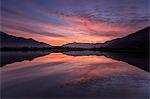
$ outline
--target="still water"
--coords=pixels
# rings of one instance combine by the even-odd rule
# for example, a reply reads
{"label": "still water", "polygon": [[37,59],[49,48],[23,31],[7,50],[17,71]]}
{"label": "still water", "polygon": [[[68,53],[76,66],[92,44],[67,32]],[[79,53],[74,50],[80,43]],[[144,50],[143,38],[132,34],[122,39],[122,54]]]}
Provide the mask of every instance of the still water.
{"label": "still water", "polygon": [[[139,69],[140,65],[136,67],[137,62],[143,66],[140,67],[149,65],[143,60],[143,56],[139,55],[135,56],[135,55],[128,55],[123,57],[120,55],[109,53],[105,53],[89,51],[73,51],[69,52],[58,53],[40,52],[4,52],[0,55],[2,55],[2,62],[3,66],[1,68],[1,90],[2,98],[76,98],[88,98],[92,97],[113,98],[137,98],[135,97],[142,98],[149,98],[149,72],[144,69],[140,68]],[[132,59],[127,56],[133,56],[137,57]],[[136,61],[141,59],[141,62]],[[131,61],[127,61],[128,58]]]}

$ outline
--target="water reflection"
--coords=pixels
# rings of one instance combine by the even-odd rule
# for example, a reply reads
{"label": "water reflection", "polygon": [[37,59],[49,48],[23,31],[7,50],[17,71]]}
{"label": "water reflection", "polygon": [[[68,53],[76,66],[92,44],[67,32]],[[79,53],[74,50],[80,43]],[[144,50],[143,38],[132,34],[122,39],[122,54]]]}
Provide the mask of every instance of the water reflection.
{"label": "water reflection", "polygon": [[91,51],[71,51],[67,52],[63,52],[63,54],[74,56],[89,56],[93,55],[98,56],[104,56],[108,58],[113,58],[111,59],[122,61],[134,66],[138,67],[139,68],[149,72],[149,55],[146,53],[119,53],[115,52],[117,53],[111,52],[107,52]]}
{"label": "water reflection", "polygon": [[88,98],[92,97],[113,98],[121,98],[134,97],[134,98],[138,97],[148,98],[149,92],[148,88],[149,84],[149,73],[143,70],[123,62],[111,59],[104,56],[100,53],[96,52],[89,52],[88,56],[82,56],[87,54],[84,50],[84,52],[71,52],[57,53],[53,53],[40,57],[34,59],[30,61],[26,60],[21,62],[16,62],[12,64],[8,64],[1,68],[2,80],[2,97],[13,98],[29,97],[34,98],[65,98],[69,97],[70,98],[74,97],[79,98],[85,97]]}
{"label": "water reflection", "polygon": [[111,58],[117,60],[125,62],[129,64],[137,67],[144,70],[149,72],[149,55],[146,53],[110,53],[106,52],[108,53],[103,52],[103,55],[107,57],[107,58]]}
{"label": "water reflection", "polygon": [[[84,50],[86,51],[74,51],[60,52],[62,53],[66,55],[73,56],[104,56],[108,58],[110,58],[121,61],[125,62],[129,64],[137,67],[144,70],[149,72],[149,55],[145,53],[120,53],[106,52],[94,51],[88,50]],[[41,51],[36,51],[32,52],[34,51],[24,52],[12,52],[14,51],[10,52],[9,51],[7,52],[1,52],[1,66],[6,66],[4,65],[10,64],[16,62],[20,62],[26,60],[30,60],[30,61],[34,59],[35,58],[47,55],[51,53],[54,53],[52,52],[44,51],[45,52]],[[58,52],[54,52],[55,53],[60,53]]]}
{"label": "water reflection", "polygon": [[30,60],[30,61],[37,57],[43,56],[49,54],[49,52],[37,51],[33,51],[35,52],[31,51],[26,52],[18,51],[2,51],[4,52],[0,52],[1,58],[1,67],[6,65],[9,64],[16,62],[20,62],[26,60]]}

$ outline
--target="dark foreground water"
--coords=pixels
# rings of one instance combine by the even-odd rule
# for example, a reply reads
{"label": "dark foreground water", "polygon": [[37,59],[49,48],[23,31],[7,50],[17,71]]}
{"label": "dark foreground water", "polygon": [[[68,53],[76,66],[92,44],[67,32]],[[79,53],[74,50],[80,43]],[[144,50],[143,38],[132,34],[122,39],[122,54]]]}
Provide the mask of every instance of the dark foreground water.
{"label": "dark foreground water", "polygon": [[68,52],[59,53],[39,52],[2,52],[1,55],[2,60],[1,61],[1,94],[2,98],[76,98],[89,98],[93,97],[110,98],[141,98],[139,99],[145,98],[149,98],[149,93],[150,83],[149,85],[150,78],[148,70],[148,61],[147,56],[143,54],[115,53],[105,53],[89,51],[72,51]]}

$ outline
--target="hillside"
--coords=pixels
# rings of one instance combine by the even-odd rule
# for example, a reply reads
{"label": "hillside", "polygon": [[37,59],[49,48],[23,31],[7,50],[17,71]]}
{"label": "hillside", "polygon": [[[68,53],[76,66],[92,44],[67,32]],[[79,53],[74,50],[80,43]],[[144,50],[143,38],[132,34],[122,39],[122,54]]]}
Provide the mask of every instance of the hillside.
{"label": "hillside", "polygon": [[125,49],[129,48],[127,49],[133,48],[137,48],[135,49],[141,48],[139,49],[143,48],[141,49],[147,49],[149,46],[149,27],[147,27],[141,30],[131,34],[122,38],[118,38],[110,41],[105,42],[102,47],[107,48],[116,48],[114,49],[119,48],[127,48]]}
{"label": "hillside", "polygon": [[65,48],[74,48],[89,49],[107,49],[111,50],[113,49],[117,50],[115,49],[132,50],[130,49],[135,50],[135,49],[137,50],[141,49],[143,50],[147,49],[145,50],[149,49],[149,27],[147,27],[143,29],[124,37],[115,39],[108,41],[107,41],[104,43],[77,43],[77,42],[65,44],[62,46]]}
{"label": "hillside", "polygon": [[3,48],[5,47],[10,48],[30,48],[34,47],[38,48],[47,47],[51,47],[51,45],[43,43],[44,42],[39,42],[31,38],[30,39],[26,39],[21,37],[17,37],[10,35],[7,34],[3,32],[0,32],[1,40],[1,46],[0,47]]}
{"label": "hillside", "polygon": [[63,47],[68,48],[76,48],[87,49],[100,48],[101,47],[101,43],[79,43],[76,42],[72,43],[64,44]]}

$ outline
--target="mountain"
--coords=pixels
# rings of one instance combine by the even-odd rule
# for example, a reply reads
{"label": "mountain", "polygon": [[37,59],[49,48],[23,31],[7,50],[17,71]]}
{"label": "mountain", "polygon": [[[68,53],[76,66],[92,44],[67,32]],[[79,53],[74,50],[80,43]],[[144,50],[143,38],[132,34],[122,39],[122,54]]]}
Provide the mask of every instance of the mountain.
{"label": "mountain", "polygon": [[62,46],[65,48],[74,48],[89,49],[101,49],[99,48],[103,49],[101,48],[114,49],[148,49],[149,47],[149,27],[147,27],[134,33],[132,33],[129,35],[122,38],[112,39],[114,40],[107,41],[104,43],[77,43],[77,42],[65,44]]}
{"label": "mountain", "polygon": [[51,47],[51,45],[43,43],[44,42],[39,42],[31,38],[30,39],[26,39],[21,37],[17,37],[10,35],[7,34],[3,32],[0,32],[1,42],[1,46],[0,47],[3,48],[5,47],[10,48],[31,48],[35,47],[38,48],[47,47]]}
{"label": "mountain", "polygon": [[[104,43],[80,43],[76,42],[65,44],[61,46],[58,47],[53,47],[58,49],[59,47],[61,47],[61,49],[67,48],[74,49],[100,49],[104,48],[111,49],[148,49],[149,47],[149,27],[147,27],[141,30],[131,34],[122,38],[112,39],[114,40],[107,41]],[[29,38],[31,39],[20,38],[22,37],[16,37],[11,35],[5,34],[7,33],[0,32],[1,38],[1,48],[8,47],[17,48],[21,48],[25,47],[29,48],[34,47],[40,48],[45,47],[52,47],[52,46],[41,42],[35,41],[36,40]]]}
{"label": "mountain", "polygon": [[149,27],[147,27],[141,30],[131,34],[122,38],[118,38],[110,41],[106,41],[103,45],[102,47],[107,48],[142,48],[147,49],[149,46]]}
{"label": "mountain", "polygon": [[79,43],[76,42],[72,43],[64,44],[63,47],[68,48],[77,48],[86,49],[99,48],[101,47],[101,43]]}

